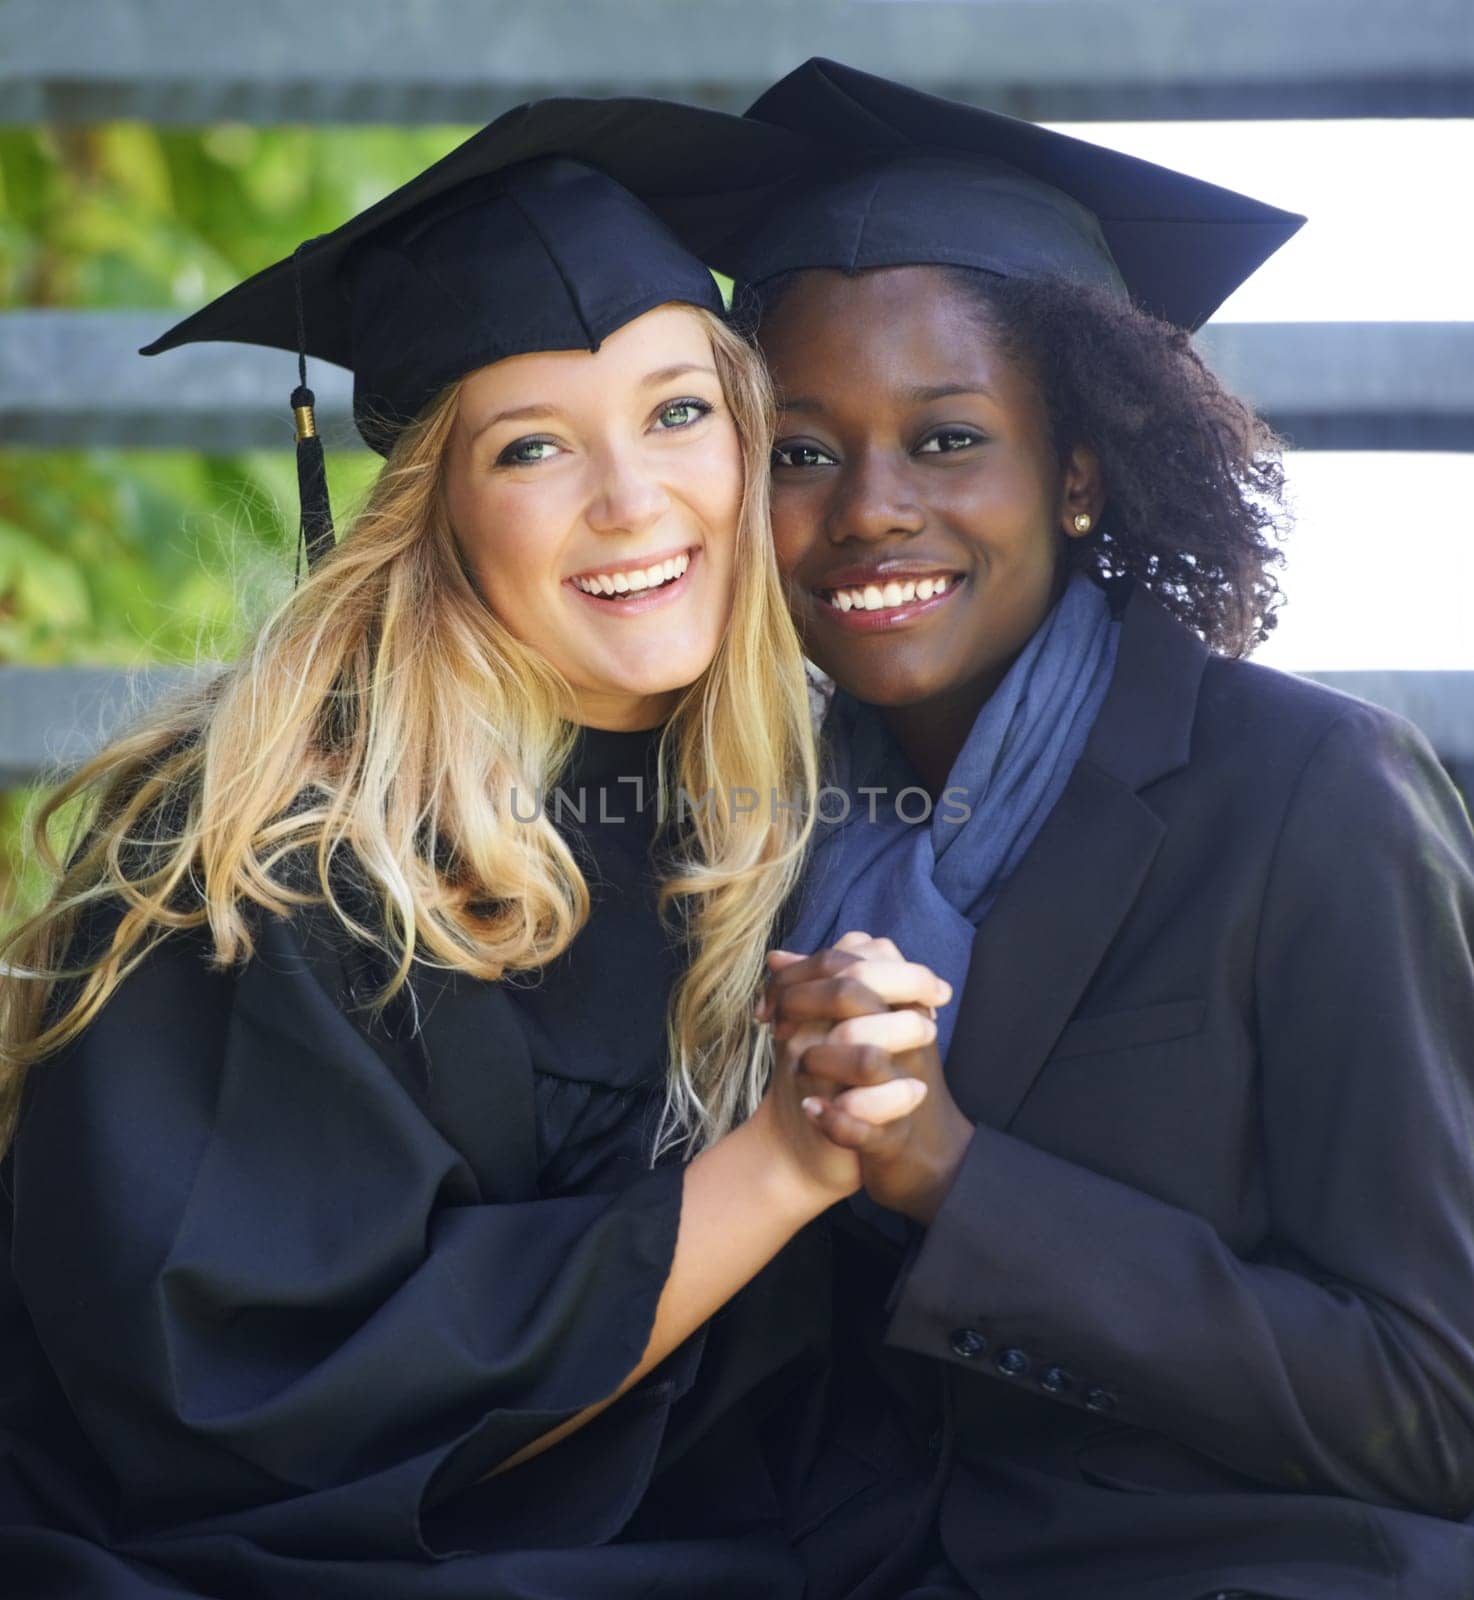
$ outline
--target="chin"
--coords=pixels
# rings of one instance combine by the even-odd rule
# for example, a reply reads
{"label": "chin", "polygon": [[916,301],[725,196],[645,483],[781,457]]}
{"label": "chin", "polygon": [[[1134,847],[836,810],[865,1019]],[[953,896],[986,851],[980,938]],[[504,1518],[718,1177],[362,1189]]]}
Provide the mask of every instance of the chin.
{"label": "chin", "polygon": [[707,671],[714,657],[714,651],[671,660],[669,654],[659,661],[646,664],[628,664],[624,670],[612,671],[600,676],[590,675],[588,681],[600,693],[621,696],[646,698],[672,694],[685,690]]}
{"label": "chin", "polygon": [[946,684],[938,681],[944,675],[909,664],[903,659],[891,657],[882,661],[816,660],[816,664],[842,689],[860,702],[887,707],[902,707],[922,703],[934,697]]}

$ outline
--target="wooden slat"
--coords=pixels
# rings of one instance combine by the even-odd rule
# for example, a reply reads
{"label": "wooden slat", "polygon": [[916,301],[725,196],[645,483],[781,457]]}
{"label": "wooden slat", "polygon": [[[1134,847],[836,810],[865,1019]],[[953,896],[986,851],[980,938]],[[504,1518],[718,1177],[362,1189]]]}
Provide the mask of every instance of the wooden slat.
{"label": "wooden slat", "polygon": [[820,54],[1022,115],[1051,120],[1223,117],[1446,116],[1474,114],[1474,13],[1465,0],[805,0],[259,0],[233,6],[190,0],[8,0],[0,9],[0,103],[8,120],[86,121],[123,116],[165,122],[485,121],[517,101],[544,94],[654,93],[739,110],[768,83],[811,54]]}
{"label": "wooden slat", "polygon": [[[296,381],[292,356],[248,346],[198,345],[145,360],[135,350],[169,324],[176,312],[17,312],[0,315],[0,438],[12,446],[178,446],[213,451],[291,445],[290,392]],[[1202,350],[1230,387],[1254,401],[1301,448],[1474,450],[1474,323],[1368,323],[1236,324],[1211,325],[1198,336]],[[330,445],[358,448],[350,414],[351,388],[347,373],[319,362],[311,364],[310,378],[319,400],[319,424]]]}
{"label": "wooden slat", "polygon": [[129,673],[101,667],[51,668],[0,665],[0,789],[14,788],[75,768],[164,694],[187,683],[195,674],[189,669],[156,667]]}
{"label": "wooden slat", "polygon": [[1201,352],[1229,389],[1246,397],[1296,447],[1307,449],[1474,450],[1474,323],[1399,322],[1329,323],[1208,324],[1196,337]]}

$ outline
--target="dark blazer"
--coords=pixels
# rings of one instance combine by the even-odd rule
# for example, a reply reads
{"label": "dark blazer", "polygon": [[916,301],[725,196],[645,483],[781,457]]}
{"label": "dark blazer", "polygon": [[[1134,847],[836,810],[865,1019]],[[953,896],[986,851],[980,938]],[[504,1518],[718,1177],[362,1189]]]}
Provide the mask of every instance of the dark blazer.
{"label": "dark blazer", "polygon": [[[1474,1511],[1474,845],[1463,806],[1418,732],[1392,715],[1294,677],[1214,656],[1146,594],[1127,602],[1116,675],[1084,756],[1034,845],[979,929],[946,1067],[953,1095],[978,1129],[949,1195],[895,1283],[872,1358],[939,1459],[920,1512],[969,1590],[992,1600],[1101,1600],[1114,1595],[1182,1600],[1234,1590],[1276,1596],[1474,1596],[1474,1529],[1451,1524]],[[892,1484],[907,1477],[876,1433],[859,1451]],[[905,1550],[863,1592],[894,1593]],[[903,1544],[875,1503],[860,1519]]]}

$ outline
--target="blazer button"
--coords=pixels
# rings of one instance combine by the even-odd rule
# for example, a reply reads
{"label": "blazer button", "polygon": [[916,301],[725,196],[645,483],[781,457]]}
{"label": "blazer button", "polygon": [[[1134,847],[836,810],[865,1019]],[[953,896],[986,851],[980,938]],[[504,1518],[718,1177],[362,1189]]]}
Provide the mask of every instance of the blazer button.
{"label": "blazer button", "polygon": [[954,1330],[950,1338],[951,1349],[956,1355],[964,1359],[971,1359],[981,1354],[985,1354],[989,1347],[987,1339],[977,1330],[969,1328]]}
{"label": "blazer button", "polygon": [[1069,1372],[1058,1366],[1049,1366],[1041,1373],[1039,1379],[1041,1387],[1051,1394],[1060,1395],[1069,1391],[1074,1382]]}
{"label": "blazer button", "polygon": [[1108,1390],[1100,1387],[1093,1387],[1086,1393],[1084,1401],[1086,1408],[1094,1412],[1106,1413],[1114,1410],[1117,1404],[1117,1396]]}
{"label": "blazer button", "polygon": [[996,1358],[995,1364],[999,1372],[1008,1377],[1020,1377],[1028,1374],[1032,1364],[1029,1357],[1022,1350],[1010,1348],[1000,1352]]}

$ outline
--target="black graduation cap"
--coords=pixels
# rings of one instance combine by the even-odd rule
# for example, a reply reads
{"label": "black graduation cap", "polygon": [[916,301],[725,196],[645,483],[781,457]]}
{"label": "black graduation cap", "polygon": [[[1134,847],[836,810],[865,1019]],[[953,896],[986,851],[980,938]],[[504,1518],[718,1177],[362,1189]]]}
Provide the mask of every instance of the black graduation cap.
{"label": "black graduation cap", "polygon": [[1229,294],[1300,227],[1306,219],[1209,183],[1009,116],[934,96],[823,58],[813,58],[776,83],[749,108],[746,118],[808,137],[827,151],[817,170],[794,184],[756,229],[732,232],[711,255],[714,264],[751,285],[795,268],[827,267],[853,271],[872,267],[931,264],[970,266],[1009,276],[1057,274],[1127,293],[1144,309],[1190,330],[1204,322]]}
{"label": "black graduation cap", "polygon": [[371,208],[243,282],[142,349],[148,356],[196,341],[239,341],[297,352],[300,380],[291,402],[297,417],[299,477],[310,561],[332,546],[332,527],[304,360],[308,354],[353,370],[355,423],[370,446],[386,455],[401,431],[445,384],[491,362],[536,350],[596,349],[610,333],[656,306],[674,301],[722,311],[719,288],[693,249],[735,222],[751,219],[793,169],[799,140],[760,123],[652,99],[552,99],[516,107]]}

